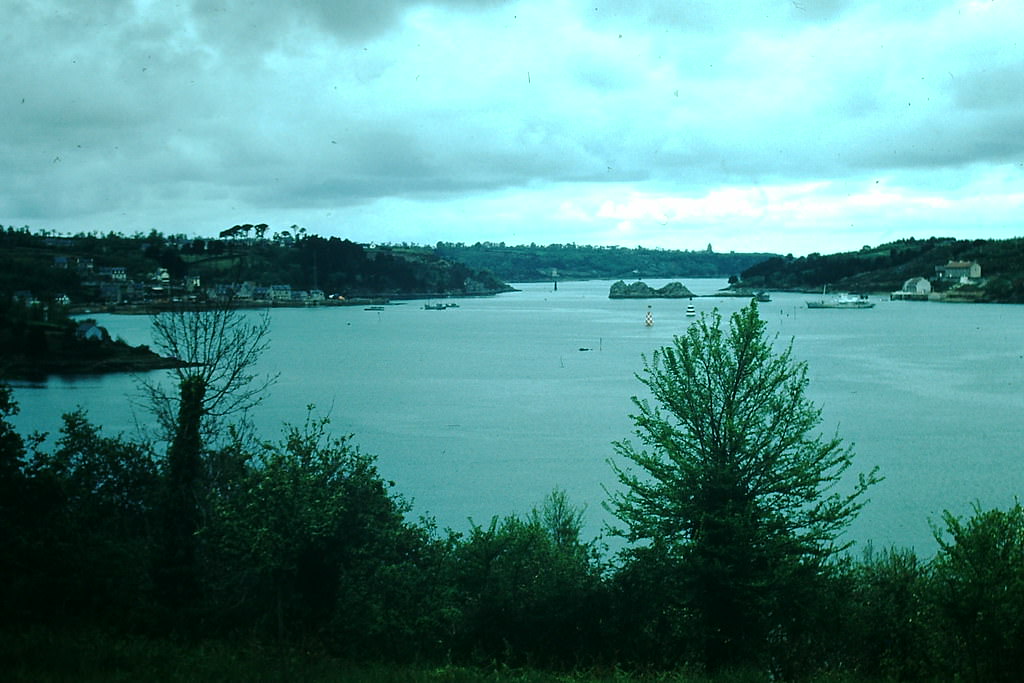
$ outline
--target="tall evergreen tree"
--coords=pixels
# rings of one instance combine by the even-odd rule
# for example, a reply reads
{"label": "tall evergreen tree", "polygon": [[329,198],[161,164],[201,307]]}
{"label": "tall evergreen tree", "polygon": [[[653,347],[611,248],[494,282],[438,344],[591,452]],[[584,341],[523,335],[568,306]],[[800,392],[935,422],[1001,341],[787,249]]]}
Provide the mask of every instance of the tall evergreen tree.
{"label": "tall evergreen tree", "polygon": [[765,664],[770,641],[786,644],[801,616],[795,611],[829,559],[845,547],[838,538],[864,504],[863,494],[878,478],[875,471],[858,478],[847,495],[835,491],[852,463],[853,452],[838,438],[817,434],[821,413],[804,394],[808,383],[805,364],[793,361],[790,347],[776,353],[754,302],[731,317],[726,330],[717,311],[694,322],[685,333],[647,359],[639,379],[650,391],[652,400],[633,397],[638,411],[633,417],[640,446],[626,440],[614,444],[617,454],[628,463],[611,462],[621,486],[607,504],[624,526],[616,531],[635,545],[626,558],[656,558],[659,567],[672,567],[672,586],[665,586],[665,598],[676,603],[674,613],[689,621],[699,642],[698,654],[711,669],[736,664]]}

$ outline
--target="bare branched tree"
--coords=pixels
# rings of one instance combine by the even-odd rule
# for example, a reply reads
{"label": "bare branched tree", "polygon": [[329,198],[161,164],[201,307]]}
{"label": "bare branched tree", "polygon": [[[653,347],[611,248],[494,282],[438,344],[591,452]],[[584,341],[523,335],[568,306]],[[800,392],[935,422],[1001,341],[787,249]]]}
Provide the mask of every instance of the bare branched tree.
{"label": "bare branched tree", "polygon": [[275,381],[276,376],[258,377],[254,370],[258,357],[268,348],[269,314],[265,312],[256,318],[226,303],[220,306],[198,309],[185,307],[155,315],[152,322],[154,345],[160,354],[176,358],[184,364],[173,372],[173,388],[159,381],[146,378],[140,380],[147,406],[156,416],[165,436],[172,436],[179,427],[179,414],[183,387],[197,384],[202,387],[202,400],[198,410],[204,435],[208,437],[220,418],[245,413],[261,401],[267,388]]}
{"label": "bare branched tree", "polygon": [[157,584],[168,605],[187,606],[198,594],[198,578],[196,534],[200,526],[204,449],[218,434],[221,417],[242,415],[260,402],[273,377],[258,379],[254,371],[256,361],[268,345],[269,313],[255,318],[225,302],[221,305],[197,308],[184,307],[155,315],[152,322],[154,344],[159,351],[183,362],[174,372],[175,387],[147,379],[139,380],[149,407],[156,416],[169,444],[164,472],[164,494],[161,501],[163,537],[162,556],[157,568]]}

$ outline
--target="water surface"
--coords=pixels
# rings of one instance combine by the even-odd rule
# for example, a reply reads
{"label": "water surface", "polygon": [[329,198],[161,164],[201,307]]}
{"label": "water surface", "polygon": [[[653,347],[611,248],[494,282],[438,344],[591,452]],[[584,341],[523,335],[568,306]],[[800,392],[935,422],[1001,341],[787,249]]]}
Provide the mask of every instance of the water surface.
{"label": "water surface", "polygon": [[[353,434],[361,449],[378,455],[381,473],[415,503],[416,512],[433,515],[441,525],[465,530],[469,518],[483,524],[493,515],[524,513],[554,487],[564,488],[575,502],[587,505],[588,531],[595,536],[609,516],[600,506],[614,480],[607,463],[614,441],[632,436],[630,397],[644,389],[635,378],[643,358],[689,325],[684,301],[608,300],[609,282],[562,282],[556,293],[549,284],[518,285],[522,292],[459,301],[459,308],[426,312],[419,301],[390,306],[380,313],[356,308],[277,309],[272,312],[271,347],[258,366],[261,372],[280,375],[254,416],[268,437],[284,422],[301,423],[309,403],[330,416],[334,432]],[[807,310],[804,295],[776,294],[760,310],[780,345],[792,343],[794,356],[809,365],[809,395],[823,410],[823,429],[853,444],[858,472],[879,466],[884,477],[851,532],[856,541],[913,546],[926,555],[935,550],[929,525],[946,509],[966,515],[972,502],[1003,507],[1011,504],[1024,485],[1024,307],[882,301],[870,310]],[[81,404],[107,432],[132,432],[149,418],[128,400],[137,391],[130,376],[111,375],[76,379],[54,378],[44,385],[15,385],[23,413],[15,420],[20,429],[56,431],[60,414]],[[99,316],[100,323],[133,344],[150,342],[146,317]],[[701,298],[694,300],[700,312],[717,307],[725,317],[745,304],[743,299]],[[712,293],[726,283],[718,280],[683,280],[697,294]],[[654,326],[643,325],[650,304]]]}

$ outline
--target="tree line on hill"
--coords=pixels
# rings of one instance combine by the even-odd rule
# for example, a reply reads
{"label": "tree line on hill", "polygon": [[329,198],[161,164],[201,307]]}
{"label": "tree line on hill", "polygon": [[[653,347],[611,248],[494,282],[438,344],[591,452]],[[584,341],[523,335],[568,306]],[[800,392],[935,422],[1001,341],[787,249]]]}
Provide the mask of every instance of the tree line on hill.
{"label": "tree line on hill", "polygon": [[[899,290],[907,280],[917,277],[934,279],[937,266],[943,266],[952,261],[974,261],[981,265],[983,278],[970,286],[977,290],[978,300],[996,302],[1024,302],[1024,238],[1000,240],[962,240],[932,237],[922,240],[911,238],[872,247],[866,246],[859,251],[824,255],[813,253],[803,257],[775,256],[747,268],[741,272],[741,284],[748,287],[783,290],[818,290],[827,285],[840,290],[868,292],[889,292]],[[948,287],[957,283],[943,283]]]}
{"label": "tree line on hill", "polygon": [[660,249],[588,246],[572,244],[530,245],[508,245],[504,243],[480,242],[470,245],[462,243],[438,242],[433,250],[440,256],[461,262],[473,268],[488,270],[507,282],[532,282],[556,279],[578,280],[601,279],[648,279],[681,277],[702,278],[729,278],[775,255],[764,253],[716,253],[709,247],[702,251],[687,251]]}
{"label": "tree line on hill", "polygon": [[9,301],[15,292],[27,291],[44,304],[65,295],[75,304],[103,301],[99,288],[103,268],[122,268],[128,281],[151,282],[158,269],[164,269],[171,281],[180,282],[188,275],[198,277],[202,288],[250,281],[265,285],[286,284],[298,289],[317,289],[346,297],[486,294],[509,290],[507,285],[488,273],[472,269],[464,264],[439,257],[431,249],[359,244],[335,237],[324,238],[293,226],[294,231],[284,230],[266,238],[258,228],[253,239],[241,230],[214,239],[190,238],[183,235],[166,236],[156,231],[127,236],[116,233],[61,236],[14,227],[0,228],[0,248],[5,268],[0,269],[0,298]]}
{"label": "tree line on hill", "polygon": [[301,423],[283,428],[279,441],[259,441],[245,425],[274,378],[257,378],[250,368],[266,342],[268,318],[254,321],[228,309],[161,313],[154,321],[157,346],[191,362],[143,385],[159,431],[148,439],[106,435],[81,411],[68,415],[52,448],[38,435],[19,435],[8,419],[18,411],[9,387],[0,387],[0,625],[8,633],[54,628],[176,637],[199,646],[209,638],[285,644],[336,657],[572,670],[743,672],[756,679],[788,680],[831,675],[886,679],[1012,680],[1024,650],[1024,509],[978,510],[966,520],[944,515],[935,558],[896,548],[851,556],[840,539],[879,476],[870,471],[852,479],[853,451],[836,436],[819,435],[820,411],[806,398],[807,368],[768,339],[754,302],[727,320],[708,313],[647,359],[639,377],[650,398],[635,398],[634,435],[613,445],[612,474],[619,484],[608,497],[626,548],[608,558],[599,540],[582,538],[583,511],[556,489],[530,511],[457,530],[438,530],[429,518],[410,519],[410,505],[350,438],[331,435],[327,421],[309,412]]}
{"label": "tree line on hill", "polygon": [[977,285],[979,301],[1024,302],[1024,238],[1001,240],[959,240],[952,238],[905,239],[857,251],[823,255],[815,252],[803,257],[765,253],[718,253],[708,249],[691,251],[556,244],[509,245],[490,242],[465,243],[439,242],[432,247],[409,245],[365,245],[334,237],[319,237],[297,226],[267,235],[267,224],[233,226],[210,239],[152,232],[131,235],[86,233],[66,237],[14,227],[0,228],[5,267],[0,272],[0,293],[6,299],[19,290],[29,290],[45,301],[65,293],[78,303],[97,296],[86,284],[95,279],[73,262],[90,263],[90,267],[123,266],[131,278],[144,279],[161,267],[174,279],[197,274],[205,286],[246,281],[283,284],[350,296],[448,294],[471,294],[504,291],[505,283],[567,279],[645,279],[681,277],[725,278],[747,289],[817,290],[824,286],[853,291],[896,291],[911,277],[934,278],[935,268],[955,259],[981,263],[984,278]]}

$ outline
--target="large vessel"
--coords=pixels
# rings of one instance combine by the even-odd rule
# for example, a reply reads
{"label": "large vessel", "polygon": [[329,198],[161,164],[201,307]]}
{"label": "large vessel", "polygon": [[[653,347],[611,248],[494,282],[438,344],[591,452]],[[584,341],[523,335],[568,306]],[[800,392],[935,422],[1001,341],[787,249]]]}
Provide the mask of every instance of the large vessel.
{"label": "large vessel", "polygon": [[863,294],[853,294],[842,293],[827,301],[824,296],[819,300],[806,302],[808,308],[814,309],[825,308],[852,309],[862,309],[871,308],[875,306],[874,302],[869,301],[867,295]]}

